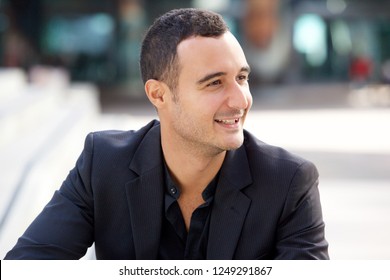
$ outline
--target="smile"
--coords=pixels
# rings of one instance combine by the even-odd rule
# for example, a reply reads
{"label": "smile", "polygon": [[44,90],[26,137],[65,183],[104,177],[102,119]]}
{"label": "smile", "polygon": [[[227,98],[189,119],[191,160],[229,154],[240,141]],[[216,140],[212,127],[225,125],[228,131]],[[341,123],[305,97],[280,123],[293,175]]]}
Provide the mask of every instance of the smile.
{"label": "smile", "polygon": [[231,125],[235,124],[239,122],[239,121],[238,117],[237,119],[221,120],[218,119],[214,120],[218,123],[226,124],[227,125]]}

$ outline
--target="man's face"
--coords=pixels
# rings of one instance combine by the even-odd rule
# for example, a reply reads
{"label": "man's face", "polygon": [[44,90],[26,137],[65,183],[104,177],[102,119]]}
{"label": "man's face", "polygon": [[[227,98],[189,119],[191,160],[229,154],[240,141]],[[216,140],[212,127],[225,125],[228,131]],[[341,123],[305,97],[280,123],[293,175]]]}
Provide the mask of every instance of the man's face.
{"label": "man's face", "polygon": [[243,126],[246,115],[252,104],[252,100],[248,83],[249,67],[241,47],[234,36],[228,32],[217,38],[196,36],[182,41],[178,46],[177,50],[180,68],[178,84],[175,91],[176,99],[171,99],[169,104],[168,123],[169,136],[199,152],[211,155],[240,147],[243,142]]}

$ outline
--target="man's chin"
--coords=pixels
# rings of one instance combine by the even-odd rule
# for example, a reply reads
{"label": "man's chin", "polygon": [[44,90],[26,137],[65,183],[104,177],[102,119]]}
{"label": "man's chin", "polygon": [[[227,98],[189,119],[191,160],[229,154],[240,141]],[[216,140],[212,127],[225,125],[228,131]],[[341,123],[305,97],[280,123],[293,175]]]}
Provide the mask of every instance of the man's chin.
{"label": "man's chin", "polygon": [[243,143],[243,137],[242,139],[238,139],[229,143],[226,143],[225,145],[225,149],[223,149],[227,151],[231,150],[235,150],[241,147]]}

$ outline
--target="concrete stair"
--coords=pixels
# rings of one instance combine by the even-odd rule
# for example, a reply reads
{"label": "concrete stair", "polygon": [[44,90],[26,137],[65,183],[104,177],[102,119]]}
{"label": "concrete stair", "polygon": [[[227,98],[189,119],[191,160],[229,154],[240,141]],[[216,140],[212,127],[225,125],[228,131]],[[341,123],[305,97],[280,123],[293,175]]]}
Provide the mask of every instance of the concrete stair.
{"label": "concrete stair", "polygon": [[0,208],[0,257],[3,258],[7,251],[12,248],[18,238],[52,196],[54,191],[58,189],[68,172],[73,166],[83,146],[83,142],[87,133],[94,129],[99,118],[100,108],[97,89],[92,84],[78,84],[70,83],[66,73],[60,69],[38,68],[32,71],[28,81],[27,77],[20,69],[0,70]]}

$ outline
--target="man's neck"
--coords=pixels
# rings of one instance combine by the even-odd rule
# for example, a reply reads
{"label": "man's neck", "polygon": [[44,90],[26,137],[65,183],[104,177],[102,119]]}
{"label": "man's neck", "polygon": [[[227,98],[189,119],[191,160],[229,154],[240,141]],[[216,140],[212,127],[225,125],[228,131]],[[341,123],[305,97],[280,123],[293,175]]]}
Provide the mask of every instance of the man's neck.
{"label": "man's neck", "polygon": [[168,137],[161,132],[161,142],[164,158],[172,178],[180,189],[180,195],[178,202],[185,224],[187,231],[189,231],[192,214],[204,201],[202,194],[204,190],[217,174],[222,165],[227,151],[218,151],[211,152],[197,144],[187,142],[182,139],[179,140],[174,137]]}
{"label": "man's neck", "polygon": [[180,188],[182,195],[199,195],[207,186],[216,175],[222,166],[226,154],[226,150],[214,155],[209,155],[178,145],[176,145],[168,141],[162,141],[162,148],[165,160],[171,175]]}

